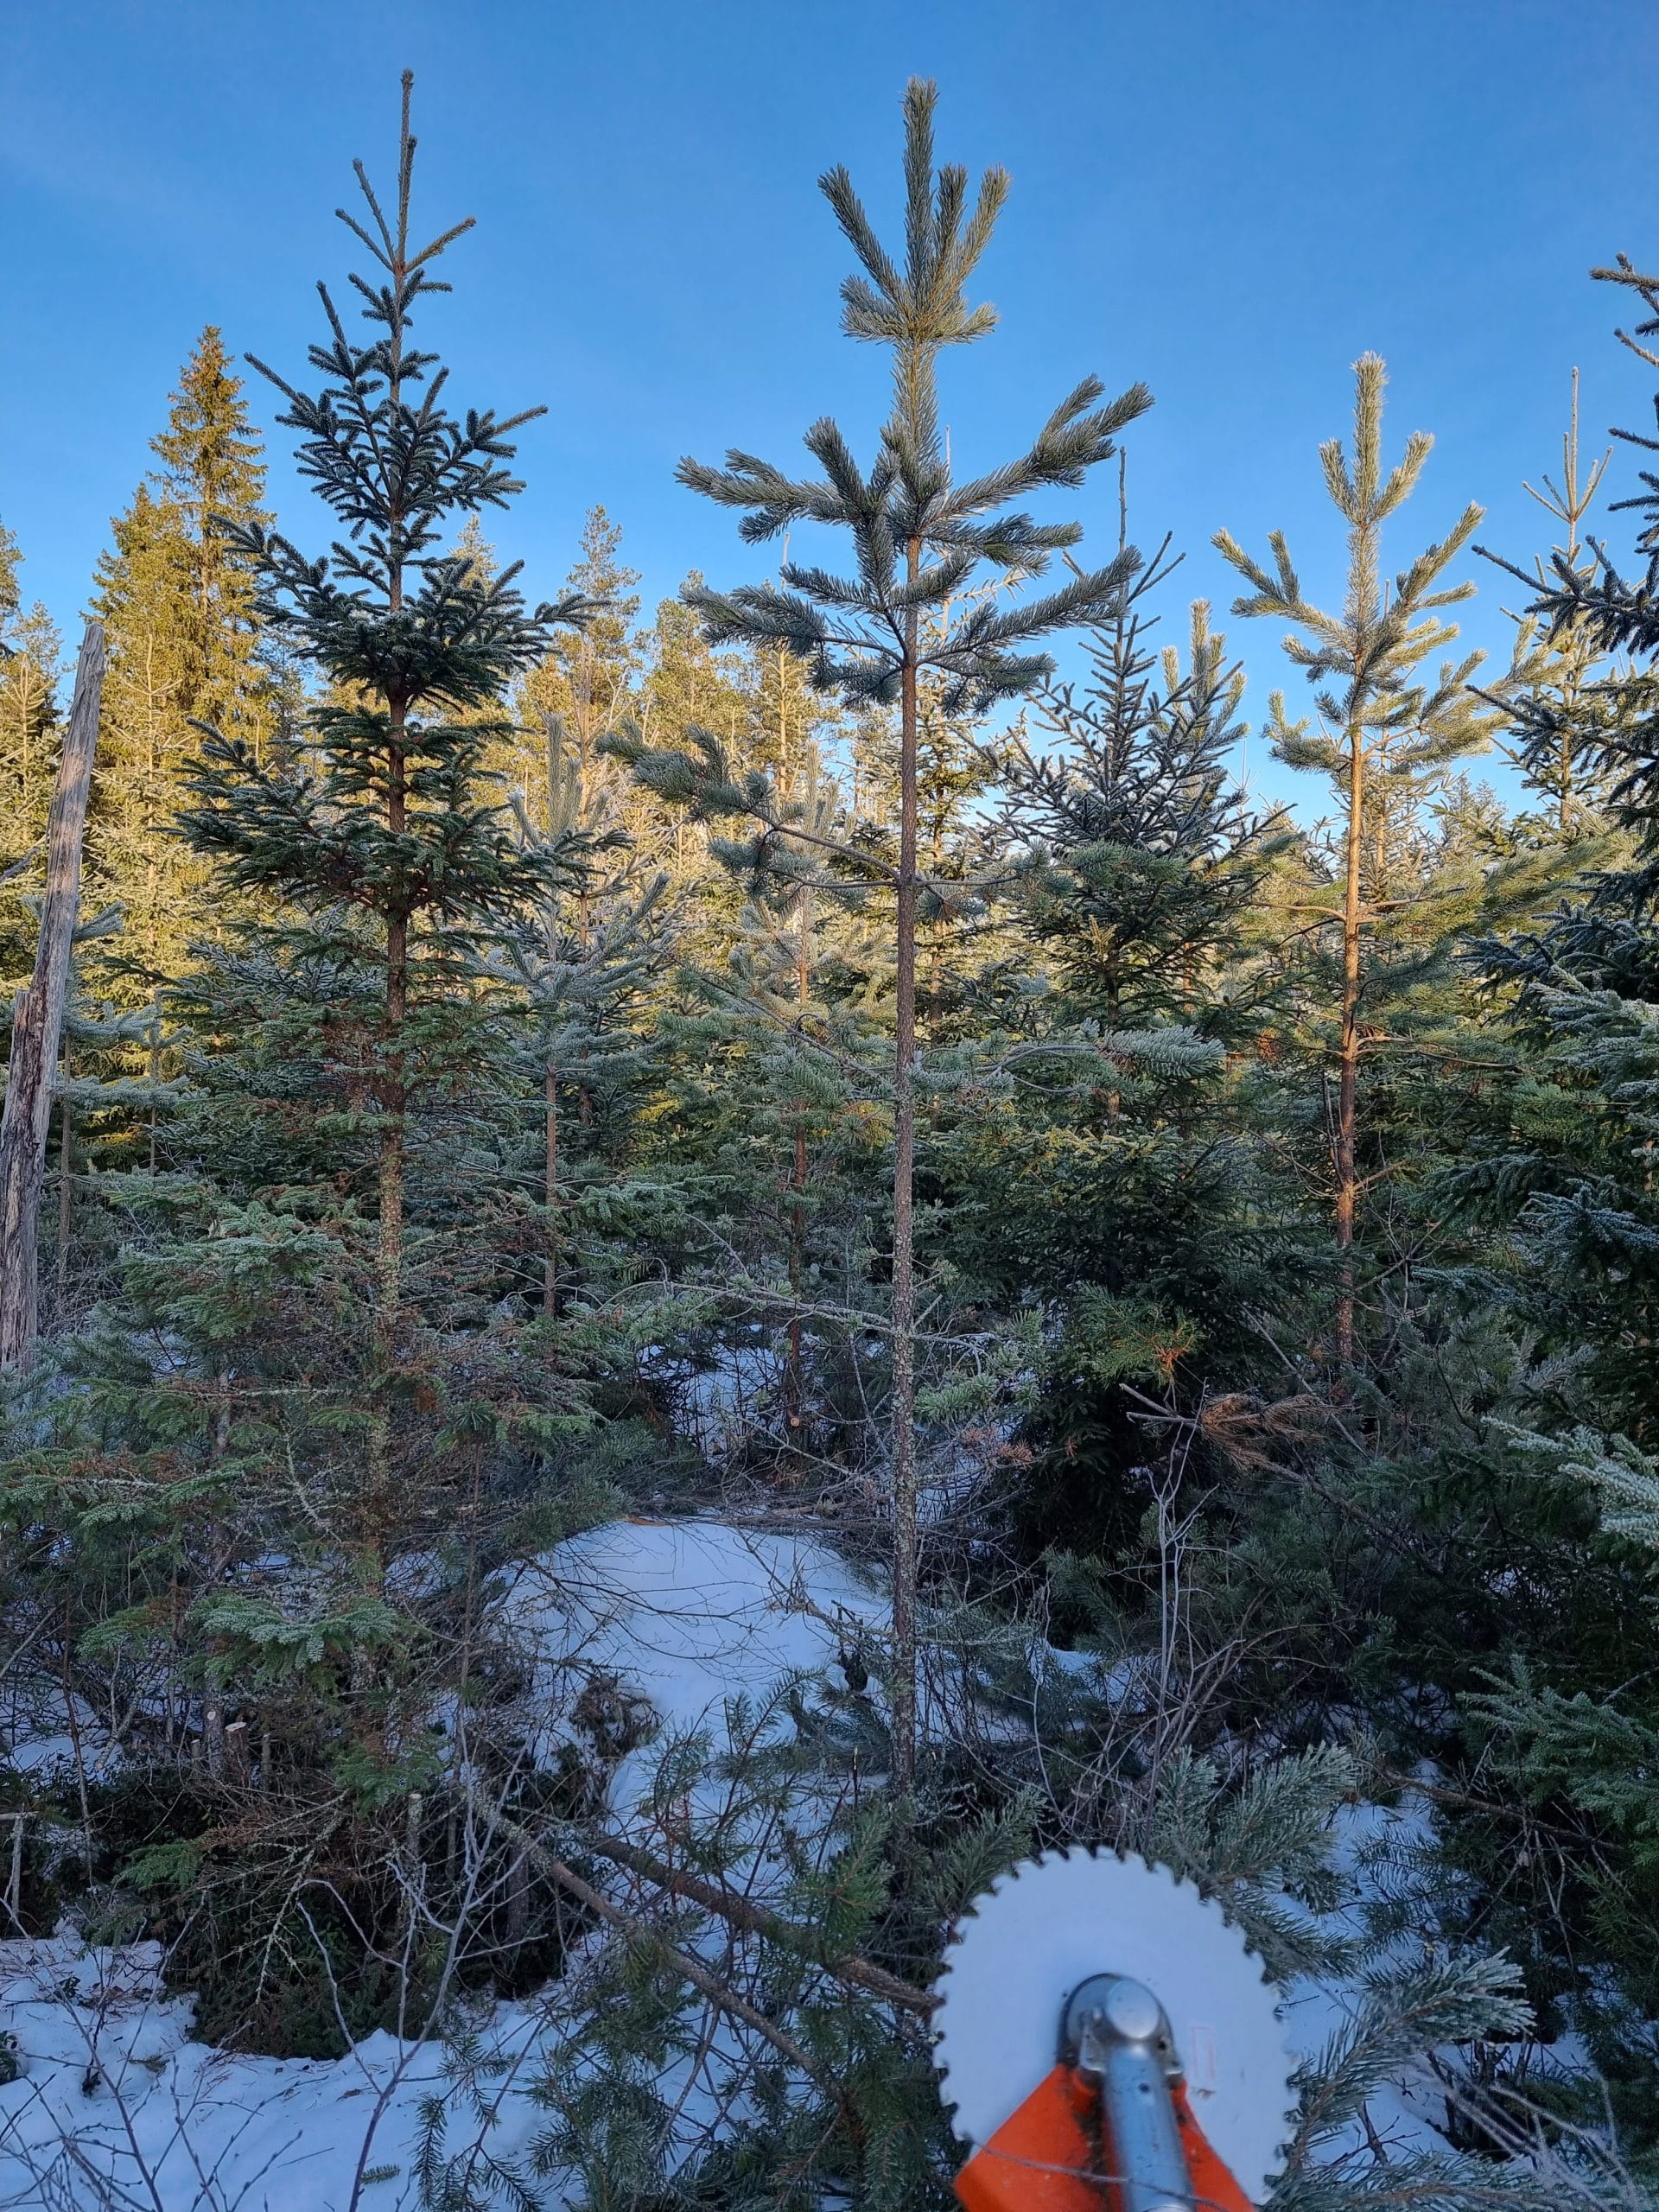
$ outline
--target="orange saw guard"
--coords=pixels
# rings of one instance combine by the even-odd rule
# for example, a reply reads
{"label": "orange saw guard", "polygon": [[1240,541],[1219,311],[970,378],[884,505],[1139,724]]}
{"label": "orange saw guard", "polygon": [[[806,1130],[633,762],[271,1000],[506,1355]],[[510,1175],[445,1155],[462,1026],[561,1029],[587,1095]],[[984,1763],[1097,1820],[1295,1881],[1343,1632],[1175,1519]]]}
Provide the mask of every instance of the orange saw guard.
{"label": "orange saw guard", "polygon": [[[1118,2212],[1121,2199],[1109,2144],[1097,2141],[1100,2105],[1096,2084],[1060,2063],[967,2162],[956,2177],[955,2190],[966,2212]],[[1253,2212],[1249,2201],[1208,2141],[1192,2112],[1184,2083],[1176,2082],[1171,2094],[1190,2181],[1192,2204],[1201,2212]]]}

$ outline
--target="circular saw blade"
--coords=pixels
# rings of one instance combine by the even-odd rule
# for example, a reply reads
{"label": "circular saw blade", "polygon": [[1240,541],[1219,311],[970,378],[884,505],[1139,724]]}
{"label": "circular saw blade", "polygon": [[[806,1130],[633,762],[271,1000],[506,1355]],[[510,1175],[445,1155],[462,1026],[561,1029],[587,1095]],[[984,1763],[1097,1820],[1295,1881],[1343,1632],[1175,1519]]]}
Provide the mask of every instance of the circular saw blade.
{"label": "circular saw blade", "polygon": [[1137,1857],[1083,1850],[1052,1852],[1014,1867],[973,1903],[954,1929],[940,1978],[935,2059],[957,2136],[982,2146],[1039,2085],[1055,2064],[1063,2007],[1069,1993],[1090,1975],[1110,1972],[1144,1982],[1163,2003],[1184,2069],[1192,2112],[1216,2152],[1252,2202],[1263,2201],[1294,2124],[1295,2101],[1275,1991],[1240,1930],[1191,1883]]}

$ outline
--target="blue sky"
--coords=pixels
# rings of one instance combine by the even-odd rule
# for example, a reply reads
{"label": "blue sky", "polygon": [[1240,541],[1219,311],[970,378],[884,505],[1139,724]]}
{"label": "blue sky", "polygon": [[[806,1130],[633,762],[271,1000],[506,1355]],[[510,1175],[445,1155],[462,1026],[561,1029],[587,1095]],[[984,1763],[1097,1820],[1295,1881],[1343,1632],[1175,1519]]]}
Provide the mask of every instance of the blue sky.
{"label": "blue sky", "polygon": [[[204,322],[289,371],[315,327],[315,280],[343,276],[350,241],[334,220],[357,155],[389,174],[400,68],[416,69],[423,209],[433,226],[472,213],[480,226],[450,257],[458,296],[431,319],[462,402],[551,408],[523,440],[526,496],[489,531],[539,590],[559,582],[589,504],[608,507],[653,598],[695,567],[732,582],[760,569],[726,517],[674,486],[677,457],[741,446],[785,460],[814,416],[833,411],[865,445],[882,411],[880,358],[836,336],[836,288],[849,260],[814,180],[844,160],[880,218],[896,208],[899,92],[911,72],[938,78],[943,156],[1011,168],[1014,193],[982,277],[1004,320],[994,339],[946,359],[945,410],[963,466],[1005,456],[1082,372],[1152,385],[1157,408],[1130,435],[1132,519],[1143,542],[1170,530],[1189,555],[1167,609],[1199,593],[1225,607],[1234,587],[1206,541],[1224,524],[1252,548],[1284,526],[1311,588],[1338,588],[1341,532],[1320,492],[1316,443],[1346,426],[1353,357],[1373,346],[1390,363],[1392,443],[1418,426],[1438,438],[1423,488],[1395,526],[1395,566],[1475,498],[1490,508],[1483,538],[1522,558],[1548,538],[1520,482],[1555,467],[1573,364],[1582,367],[1586,442],[1648,417],[1650,376],[1611,339],[1621,302],[1586,275],[1619,250],[1659,263],[1652,152],[1659,20],[1653,0],[909,0],[909,4],[553,0],[12,1],[0,50],[0,515],[22,541],[25,590],[73,620],[113,513],[130,498],[181,363]],[[1231,625],[1258,716],[1286,671],[1271,624]],[[281,454],[273,450],[272,498],[301,542],[321,538]],[[1500,652],[1507,632],[1490,570],[1465,634]],[[1115,528],[1114,488],[1103,480],[1067,503],[1100,537]]]}

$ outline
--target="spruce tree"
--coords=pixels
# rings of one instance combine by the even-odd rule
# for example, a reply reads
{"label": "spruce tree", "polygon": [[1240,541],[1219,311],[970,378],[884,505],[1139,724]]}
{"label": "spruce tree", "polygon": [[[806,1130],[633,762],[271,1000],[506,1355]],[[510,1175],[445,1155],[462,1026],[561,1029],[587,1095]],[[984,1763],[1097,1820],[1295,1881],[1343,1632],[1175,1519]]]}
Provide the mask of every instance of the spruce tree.
{"label": "spruce tree", "polygon": [[[1306,1235],[1275,1155],[1262,1048],[1284,1013],[1284,980],[1261,913],[1290,841],[1282,820],[1256,817],[1233,779],[1244,684],[1200,601],[1191,611],[1186,653],[1156,645],[1157,594],[1174,568],[1166,541],[1085,644],[1085,677],[1042,686],[1001,775],[1002,916],[1015,948],[1011,987],[995,1005],[1005,1033],[980,1039],[982,1072],[938,1148],[948,1253],[987,1311],[1010,1316],[1038,1300],[1042,1341],[1019,1433],[1028,1468],[1004,1478],[1002,1516],[1019,1552],[1087,1551],[1125,1567],[1136,1554],[1160,1454],[1141,1424],[1153,1404],[1186,1410],[1259,1380],[1262,1352],[1250,1318],[1281,1311],[1306,1276]],[[1170,1465],[1194,1492],[1216,1485],[1217,1465],[1187,1439]]]}
{"label": "spruce tree", "polygon": [[[495,969],[521,1001],[526,1024],[524,1048],[539,1111],[542,1305],[551,1319],[582,1283],[586,1255],[575,1231],[587,1205],[629,1207],[615,1169],[619,1136],[650,1055],[635,1009],[665,961],[665,876],[639,868],[620,821],[619,793],[589,756],[586,763],[567,740],[563,716],[545,714],[540,800],[518,799],[525,849],[547,861],[550,877],[538,904],[505,939]],[[631,1223],[637,1234],[649,1233],[636,1212]]]}
{"label": "spruce tree", "polygon": [[[1185,666],[1178,648],[1154,645],[1154,597],[1175,568],[1166,542],[1123,595],[1109,624],[1086,638],[1087,681],[1044,684],[1036,696],[1036,725],[1058,750],[1037,753],[1022,736],[1001,779],[1007,827],[1054,871],[1032,879],[1027,918],[1057,963],[1071,1018],[1102,1020],[1109,1031],[1141,1029],[1157,1020],[1195,1020],[1216,1034],[1237,978],[1224,978],[1268,860],[1285,843],[1284,817],[1256,818],[1233,774],[1232,755],[1249,734],[1240,714],[1246,684],[1202,601],[1192,604]],[[1128,543],[1125,506],[1120,542]]]}
{"label": "spruce tree", "polygon": [[5,852],[19,856],[34,847],[43,835],[58,760],[55,734],[60,706],[59,689],[64,672],[61,634],[43,603],[35,601],[27,610],[20,610],[9,623],[9,651],[0,666],[0,736],[6,779]]}
{"label": "spruce tree", "polygon": [[13,868],[44,830],[56,762],[51,736],[58,712],[58,682],[62,675],[62,639],[41,601],[24,607],[17,570],[22,568],[22,548],[5,524],[0,524],[0,772],[4,778],[4,839],[0,847],[7,868]]}
{"label": "spruce tree", "polygon": [[[61,637],[42,603],[22,607],[18,574],[23,556],[14,535],[0,524],[0,1003],[10,1005],[13,993],[30,979],[35,958],[39,919],[33,896],[43,887],[46,829],[57,762],[58,691],[62,660]],[[62,1110],[67,1134],[69,1109],[67,1099]]]}
{"label": "spruce tree", "polygon": [[640,736],[652,748],[670,750],[683,744],[691,729],[711,730],[733,749],[740,744],[748,705],[741,653],[714,651],[688,597],[703,587],[702,575],[694,569],[685,581],[680,597],[664,601],[657,608],[647,645],[648,663],[642,684],[637,717]]}
{"label": "spruce tree", "polygon": [[[788,559],[776,582],[687,590],[713,643],[790,648],[808,662],[815,685],[854,706],[897,704],[899,728],[898,856],[876,870],[893,899],[896,988],[893,1071],[891,1492],[893,1529],[893,1729],[894,1785],[902,1796],[912,1787],[916,1749],[917,1493],[915,1357],[914,1190],[917,932],[922,889],[918,841],[918,753],[924,684],[934,677],[945,712],[1020,696],[1051,670],[1036,641],[1073,623],[1105,618],[1134,563],[1122,557],[1028,599],[973,601],[957,621],[929,620],[963,597],[982,567],[1033,580],[1081,535],[1076,524],[1041,524],[1008,504],[1047,487],[1074,486],[1115,449],[1115,435],[1151,404],[1142,385],[1106,403],[1098,380],[1086,377],[1058,404],[1028,450],[975,478],[955,478],[940,418],[937,373],[941,351],[988,334],[995,310],[968,304],[967,286],[988,244],[1009,183],[1004,170],[987,170],[970,208],[965,169],[933,167],[934,86],[913,79],[905,95],[906,246],[899,261],[881,245],[844,168],[829,171],[820,185],[861,267],[842,284],[843,331],[856,340],[887,346],[893,359],[893,406],[873,463],[863,470],[832,419],[813,423],[804,441],[821,474],[803,479],[739,450],[721,467],[687,459],[678,473],[687,486],[744,513],[740,535],[754,545],[807,523],[849,532],[856,568],[849,575]],[[634,748],[637,766],[659,790],[776,823],[778,804],[764,776],[752,775],[739,790],[726,779],[718,736],[709,734],[703,766]]]}
{"label": "spruce tree", "polygon": [[[1547,679],[1517,719],[1538,743],[1537,784],[1573,809],[1549,829],[1582,834],[1585,815],[1615,833],[1586,854],[1596,863],[1541,923],[1476,942],[1466,963],[1495,1019],[1494,1044],[1510,1071],[1481,1116],[1469,1116],[1433,1194],[1475,1244],[1469,1294],[1502,1310],[1527,1351],[1518,1402],[1485,1446],[1494,1483],[1506,1478],[1519,1496],[1503,1529],[1511,1559],[1532,1525],[1536,1567],[1503,1568],[1507,1586],[1548,1591],[1548,1625],[1510,1640],[1465,1694],[1465,1719],[1492,1786],[1513,1792],[1529,1821],[1553,1824],[1548,1896],[1522,1891],[1535,1907],[1522,1936],[1594,2056],[1597,2112],[1610,2103],[1634,2152],[1649,2159],[1659,2136],[1652,2024],[1659,1992],[1653,1748],[1659,1736],[1651,1659],[1659,1401],[1652,1347],[1659,1327],[1659,1217],[1652,1177],[1653,1099],[1659,1067],[1659,493],[1644,458],[1639,488],[1613,504],[1637,517],[1634,574],[1596,537],[1578,540],[1573,518],[1541,569],[1503,563],[1526,590]],[[1659,281],[1623,260],[1594,276],[1636,294],[1645,316],[1623,340],[1649,369],[1659,370]],[[1619,430],[1614,436],[1645,458],[1659,439]],[[1491,1887],[1501,1895],[1514,1880],[1501,1856]]]}
{"label": "spruce tree", "polygon": [[[525,605],[512,568],[493,575],[454,543],[467,516],[511,499],[513,419],[451,409],[438,360],[411,333],[443,286],[433,264],[466,225],[423,244],[410,229],[414,153],[405,83],[396,189],[383,203],[359,169],[365,213],[349,225],[374,265],[356,285],[370,328],[359,342],[327,292],[315,391],[281,382],[303,466],[340,523],[338,541],[315,560],[257,520],[219,524],[257,579],[258,618],[291,639],[311,677],[304,720],[270,747],[233,727],[205,734],[181,830],[242,901],[167,997],[187,1086],[165,1118],[156,1166],[107,1177],[128,1240],[99,1316],[54,1362],[84,1386],[45,1393],[4,1467],[0,1510],[23,1535],[26,1569],[17,1609],[51,1652],[156,1719],[149,1758],[93,1818],[99,1875],[175,1934],[208,2021],[292,2050],[338,2040],[325,1989],[337,1968],[353,2034],[428,2001],[427,1952],[408,1950],[410,1883],[454,1871],[453,1765],[433,1720],[488,1703],[480,1585],[503,1554],[554,1537],[615,1495],[579,1470],[596,1377],[615,1361],[616,1320],[569,1310],[548,1321],[512,1187],[524,1124],[541,1099],[524,1081],[523,1038],[536,1017],[508,956],[552,890],[580,872],[579,842],[531,839],[483,776],[486,751],[512,728],[505,696],[582,604]],[[486,1977],[504,1932],[484,1915],[465,1924]],[[543,1940],[508,1915],[509,1949]]]}
{"label": "spruce tree", "polygon": [[346,533],[320,564],[257,522],[235,524],[227,534],[256,565],[262,618],[292,640],[343,701],[313,710],[315,755],[308,773],[265,766],[245,738],[219,731],[207,742],[185,830],[239,890],[276,890],[304,912],[352,914],[365,925],[346,956],[378,1000],[365,1074],[378,1135],[380,1311],[390,1342],[401,1309],[406,1116],[420,1074],[413,1018],[429,993],[446,997],[446,931],[461,931],[544,885],[549,865],[516,843],[503,809],[478,802],[475,780],[486,726],[456,715],[487,703],[543,652],[557,628],[587,614],[579,594],[530,609],[516,587],[517,566],[492,577],[465,556],[442,550],[446,522],[506,501],[521,486],[510,472],[511,433],[540,411],[452,415],[442,401],[447,373],[412,341],[416,310],[427,296],[448,289],[432,266],[471,218],[417,247],[410,231],[413,156],[406,78],[397,195],[388,219],[359,166],[366,218],[344,217],[380,273],[352,278],[376,335],[355,345],[325,289],[329,338],[309,353],[324,387],[310,395],[256,360],[289,403],[279,420],[301,435],[302,467]]}
{"label": "spruce tree", "polygon": [[628,715],[639,657],[632,626],[640,603],[633,589],[639,575],[621,559],[622,532],[601,505],[590,510],[583,523],[580,556],[566,578],[566,592],[592,604],[597,611],[578,628],[556,638],[545,656],[523,679],[517,695],[520,718],[530,730],[539,734],[548,714],[558,715],[580,764],[586,766],[595,758],[601,741]]}
{"label": "spruce tree", "polygon": [[882,1223],[880,1106],[892,1001],[892,947],[871,912],[868,884],[826,875],[823,855],[854,834],[843,793],[808,746],[780,832],[710,840],[710,854],[743,898],[728,930],[704,931],[715,950],[683,965],[679,1001],[663,1018],[677,1125],[699,1135],[699,1216],[711,1262],[701,1277],[718,1296],[726,1356],[754,1382],[753,1421],[734,1459],[791,1487],[817,1481],[830,1491],[870,1453],[870,1402],[880,1388],[880,1366],[863,1349],[881,1333],[885,1291],[876,1279]]}
{"label": "spruce tree", "polygon": [[271,677],[262,663],[252,568],[222,526],[258,518],[264,477],[257,438],[249,429],[240,380],[232,373],[219,331],[210,325],[184,368],[164,428],[151,442],[158,464],[113,526],[114,543],[99,562],[92,606],[110,640],[92,848],[92,881],[103,899],[122,905],[126,924],[103,980],[128,1003],[148,1002],[159,985],[181,973],[194,940],[219,917],[206,900],[207,866],[174,832],[204,722],[245,738],[259,752],[272,720]]}
{"label": "spruce tree", "polygon": [[263,701],[253,602],[255,580],[223,527],[226,520],[238,522],[260,516],[265,476],[260,440],[249,426],[242,380],[232,372],[219,330],[208,325],[184,369],[170,404],[168,426],[154,439],[159,494],[180,512],[188,545],[189,575],[184,624],[183,679],[188,711],[224,730],[244,727],[257,745],[263,734]]}
{"label": "spruce tree", "polygon": [[[0,524],[0,794],[3,794],[3,825],[0,827],[0,877],[10,885],[13,901],[22,887],[35,886],[56,765],[55,733],[63,656],[60,635],[43,603],[23,606],[18,575],[24,557],[14,535]],[[14,947],[10,920],[3,973],[19,981],[34,957],[32,925]]]}
{"label": "spruce tree", "polygon": [[[1659,497],[1644,472],[1644,490],[1620,503],[1643,518],[1636,543],[1647,573],[1629,582],[1595,540],[1592,563],[1569,544],[1555,548],[1539,581],[1511,568],[1535,592],[1529,611],[1546,629],[1546,645],[1628,655],[1630,664],[1587,685],[1581,712],[1600,732],[1589,764],[1602,789],[1604,806],[1629,842],[1628,861],[1596,869],[1541,926],[1510,937],[1489,936],[1471,950],[1471,967],[1504,1008],[1522,1057],[1509,1124],[1481,1133],[1480,1154],[1453,1179],[1461,1191],[1513,1222],[1527,1261],[1525,1305],[1551,1348],[1587,1356],[1601,1416],[1645,1442],[1656,1408],[1646,1316],[1658,1291],[1646,1105],[1653,1005],[1659,997],[1659,634],[1651,594],[1659,576]],[[1640,276],[1624,261],[1597,276],[1631,289],[1659,318],[1659,279]],[[1656,369],[1659,353],[1638,341],[1656,322],[1624,342]],[[1648,452],[1658,441],[1620,431],[1619,439]]]}

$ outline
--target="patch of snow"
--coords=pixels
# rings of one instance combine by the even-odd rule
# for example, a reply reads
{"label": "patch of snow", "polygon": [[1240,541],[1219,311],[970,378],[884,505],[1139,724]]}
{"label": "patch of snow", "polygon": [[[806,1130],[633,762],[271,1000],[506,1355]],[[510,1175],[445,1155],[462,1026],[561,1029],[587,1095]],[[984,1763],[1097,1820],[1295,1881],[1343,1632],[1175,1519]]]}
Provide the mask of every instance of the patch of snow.
{"label": "patch of snow", "polygon": [[[93,1949],[65,1924],[52,1939],[0,1943],[0,2023],[16,2037],[21,2077],[0,2087],[0,2212],[410,2212],[420,2203],[415,2172],[425,2102],[446,2085],[445,2047],[373,2034],[337,2061],[281,2060],[219,2051],[190,2039],[193,1999],[162,1994],[159,1945]],[[544,1717],[543,1753],[556,1751],[574,1697],[596,1676],[612,1676],[649,1700],[660,1727],[620,1763],[611,1778],[611,1810],[625,1819],[649,1790],[663,1735],[705,1732],[719,1749],[729,1700],[764,1698],[781,1680],[832,1666],[846,1639],[884,1619],[880,1600],[824,1542],[711,1520],[622,1520],[587,1531],[516,1572],[497,1602],[498,1618],[532,1666],[531,1702]],[[452,2098],[447,2157],[487,2136],[491,2157],[511,2162],[548,2123],[529,2091],[563,2030],[555,2005],[533,2000],[494,2005],[480,2025],[484,2044],[506,2070],[486,2082],[487,2129]],[[702,2089],[690,2078],[668,2088],[688,2120],[700,2109]]]}
{"label": "patch of snow", "polygon": [[99,1770],[110,1758],[112,1743],[105,1721],[79,1694],[72,1693],[67,1702],[64,1685],[54,1677],[32,1675],[25,1663],[8,1669],[0,1694],[0,1754],[15,1771],[42,1776],[57,1769],[72,1774],[83,1760],[89,1777]]}
{"label": "patch of snow", "polygon": [[[414,2212],[420,2201],[415,2171],[425,2100],[443,2088],[443,2048],[374,2034],[337,2061],[286,2060],[222,2053],[188,2038],[194,2001],[160,1994],[161,1948],[151,1942],[111,1951],[85,1946],[71,1928],[49,1939],[0,1943],[0,2012],[16,2042],[20,2078],[0,2087],[0,2209],[19,2212]],[[508,2153],[523,2147],[545,2120],[529,2097],[539,2024],[533,2007],[499,2005],[488,2024],[487,2044],[505,2063],[491,2146]]]}
{"label": "patch of snow", "polygon": [[[764,1696],[784,1679],[833,1666],[847,1639],[885,1620],[881,1600],[825,1542],[709,1519],[662,1521],[629,1519],[604,1524],[571,1539],[518,1570],[499,1603],[499,1618],[533,1666],[532,1702],[544,1719],[537,1753],[549,1758],[568,1734],[566,1716],[584,1683],[609,1675],[649,1700],[665,1735],[721,1734],[728,1700]],[[647,1742],[624,1758],[610,1780],[611,1809],[626,1815],[648,1789],[658,1752]]]}
{"label": "patch of snow", "polygon": [[751,1344],[721,1346],[711,1365],[695,1369],[678,1378],[681,1419],[704,1456],[715,1460],[740,1447],[767,1403],[776,1396],[784,1370],[779,1349],[766,1340]]}
{"label": "patch of snow", "polygon": [[[1357,1890],[1354,1901],[1324,1919],[1327,1929],[1342,1937],[1363,1940],[1369,1916],[1388,1894],[1377,1870],[1392,1854],[1426,1847],[1432,1838],[1432,1821],[1425,1801],[1419,1799],[1397,1808],[1369,1802],[1339,1808],[1336,1821],[1336,1863],[1350,1874]],[[1287,2044],[1299,2063],[1317,2059],[1332,2038],[1349,2027],[1362,2006],[1363,1992],[1357,1978],[1302,1979],[1292,1984],[1282,2009]],[[1366,2101],[1371,2135],[1394,2157],[1446,2151],[1447,2142],[1426,2109],[1426,2068],[1402,2078]],[[1366,2146],[1365,2127],[1357,2121],[1325,2149],[1329,2163]]]}

